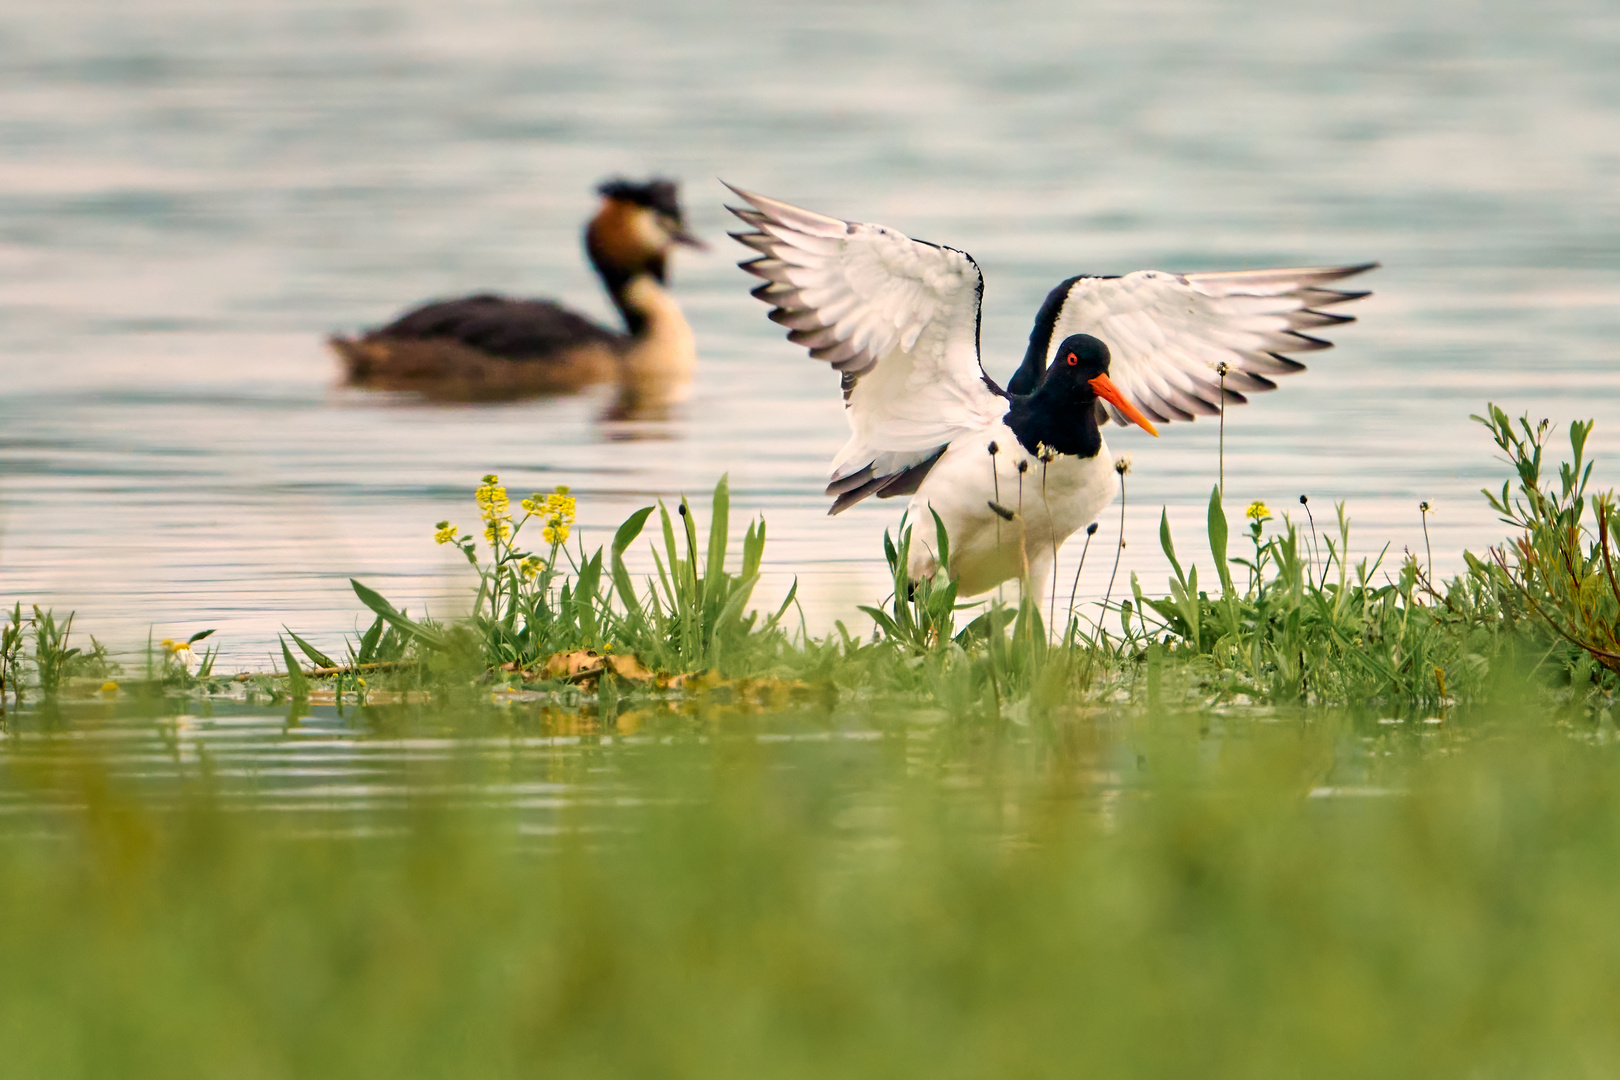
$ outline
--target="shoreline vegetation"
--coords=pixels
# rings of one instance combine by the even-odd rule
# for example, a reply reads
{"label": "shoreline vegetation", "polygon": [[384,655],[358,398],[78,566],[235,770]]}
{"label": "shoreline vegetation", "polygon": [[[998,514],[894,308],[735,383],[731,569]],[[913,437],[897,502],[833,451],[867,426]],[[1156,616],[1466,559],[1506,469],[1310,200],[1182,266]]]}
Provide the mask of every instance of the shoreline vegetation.
{"label": "shoreline vegetation", "polygon": [[[1620,742],[1608,712],[1619,610],[1612,498],[1587,492],[1586,424],[1569,428],[1569,461],[1550,465],[1551,425],[1486,416],[1514,471],[1491,499],[1516,535],[1443,585],[1415,561],[1344,563],[1346,523],[1316,535],[1255,507],[1234,530],[1216,493],[1202,547],[1164,533],[1176,561],[1167,596],[1123,582],[1099,625],[1021,606],[958,611],[951,585],[906,580],[906,530],[888,540],[894,594],[872,610],[877,636],[795,634],[791,605],[747,611],[767,534],[755,521],[728,552],[729,500],[722,480],[703,523],[687,502],[637,511],[601,551],[579,551],[565,490],[511,504],[493,476],[478,487],[476,529],[438,528],[481,572],[472,615],[449,624],[416,617],[358,583],[372,625],[331,654],[288,630],[281,675],[218,676],[209,636],[150,644],[142,670],[117,672],[102,645],[48,611],[2,613],[7,679],[27,678],[29,709],[7,713],[0,747],[0,1027],[8,1076],[93,1077],[897,1077],[1613,1076],[1620,1049],[1613,1013],[1619,968]],[[636,581],[623,557],[650,530],[654,572]]]}
{"label": "shoreline vegetation", "polygon": [[[1217,487],[1211,492],[1203,543],[1178,542],[1162,514],[1159,539],[1172,568],[1167,594],[1155,595],[1133,572],[1099,604],[1064,608],[1055,583],[1049,597],[958,605],[953,583],[908,578],[908,550],[926,530],[944,556],[949,544],[938,522],[902,522],[883,541],[893,589],[880,604],[860,608],[875,623],[871,635],[852,633],[842,620],[823,638],[793,627],[797,586],[768,614],[750,608],[767,537],[763,518],[746,524],[738,562],[730,556],[731,496],[724,476],[715,487],[706,524],[687,500],[641,508],[621,523],[606,550],[569,546],[577,507],[566,486],[521,500],[516,510],[496,475],[486,476],[476,490],[477,532],[439,521],[433,539],[459,549],[480,578],[469,616],[449,623],[412,615],[360,581],[351,582],[373,623],[332,653],[287,627],[279,671],[217,674],[207,629],[184,641],[149,642],[137,671],[115,661],[100,641],[72,645],[74,618],[16,604],[0,617],[0,718],[34,698],[240,694],[249,702],[390,703],[476,690],[591,708],[606,726],[634,704],[717,690],[765,702],[843,694],[920,701],[950,714],[999,722],[1011,712],[1044,714],[1070,704],[1180,701],[1186,704],[1338,705],[1359,703],[1434,713],[1530,685],[1549,701],[1607,710],[1620,668],[1620,553],[1613,552],[1620,511],[1614,491],[1587,492],[1594,466],[1584,458],[1591,421],[1570,424],[1567,457],[1554,467],[1551,422],[1511,418],[1493,404],[1481,417],[1512,471],[1499,490],[1482,493],[1514,535],[1480,555],[1464,552],[1465,572],[1443,583],[1431,577],[1432,555],[1347,559],[1350,524],[1343,504],[1320,529],[1306,504],[1305,524],[1252,503],[1235,530]],[[637,582],[624,557],[649,527],[654,573]]]}

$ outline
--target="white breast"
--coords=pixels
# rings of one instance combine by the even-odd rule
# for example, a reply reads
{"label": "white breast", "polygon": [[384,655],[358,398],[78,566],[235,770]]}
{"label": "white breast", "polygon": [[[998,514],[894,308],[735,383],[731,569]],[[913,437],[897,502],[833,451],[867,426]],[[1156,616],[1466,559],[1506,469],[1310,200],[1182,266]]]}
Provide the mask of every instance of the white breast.
{"label": "white breast", "polygon": [[[910,517],[914,527],[912,576],[925,576],[934,569],[932,510],[940,515],[950,541],[950,572],[963,598],[985,592],[1004,581],[1028,579],[1037,590],[1043,584],[1065,539],[1091,522],[1112,501],[1117,485],[1106,443],[1092,459],[1061,454],[1046,464],[1027,451],[1003,422],[952,442],[917,492]],[[992,501],[1013,514],[1008,521],[989,507]],[[988,449],[993,442],[998,450],[993,456]]]}

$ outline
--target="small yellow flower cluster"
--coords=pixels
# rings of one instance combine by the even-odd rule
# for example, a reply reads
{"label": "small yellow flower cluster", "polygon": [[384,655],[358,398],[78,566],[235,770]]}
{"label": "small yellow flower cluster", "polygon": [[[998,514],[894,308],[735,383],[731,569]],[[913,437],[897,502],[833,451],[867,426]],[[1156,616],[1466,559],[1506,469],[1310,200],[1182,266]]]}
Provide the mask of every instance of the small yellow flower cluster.
{"label": "small yellow flower cluster", "polygon": [[505,487],[499,484],[497,474],[484,475],[482,485],[477,489],[475,497],[481,513],[486,522],[507,515],[509,511],[509,502]]}
{"label": "small yellow flower cluster", "polygon": [[498,476],[493,473],[483,476],[483,482],[474,495],[485,524],[484,537],[492,546],[512,536],[507,490],[499,482]]}
{"label": "small yellow flower cluster", "polygon": [[170,654],[177,654],[183,652],[191,652],[190,644],[186,642],[177,642],[172,639],[163,639],[159,644],[160,647]]}
{"label": "small yellow flower cluster", "polygon": [[434,539],[435,543],[441,545],[455,542],[459,531],[458,527],[447,521],[437,523]]}
{"label": "small yellow flower cluster", "polygon": [[551,493],[544,496],[537,493],[524,503],[525,508],[544,519],[545,525],[542,531],[542,537],[549,544],[560,545],[568,539],[572,525],[576,518],[576,498],[570,494],[568,486],[560,485]]}
{"label": "small yellow flower cluster", "polygon": [[1271,514],[1268,508],[1264,502],[1260,500],[1256,500],[1250,504],[1246,511],[1246,517],[1256,522],[1261,522],[1270,518]]}
{"label": "small yellow flower cluster", "polygon": [[530,555],[519,564],[519,572],[525,580],[533,580],[545,567],[545,563],[538,556]]}

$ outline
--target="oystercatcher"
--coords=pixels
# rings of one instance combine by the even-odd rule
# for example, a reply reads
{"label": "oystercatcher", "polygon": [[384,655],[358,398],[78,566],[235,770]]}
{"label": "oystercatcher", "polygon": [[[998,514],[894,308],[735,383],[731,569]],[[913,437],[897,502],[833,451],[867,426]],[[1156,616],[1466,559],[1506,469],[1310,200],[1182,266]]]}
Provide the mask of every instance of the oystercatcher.
{"label": "oystercatcher", "polygon": [[[851,437],[836,457],[827,489],[834,515],[865,498],[913,495],[911,521],[926,524],[938,512],[950,542],[948,571],[964,597],[983,593],[1012,578],[1039,597],[1061,544],[1109,504],[1118,484],[1100,426],[1108,420],[1142,427],[1221,412],[1221,402],[1243,404],[1246,393],[1276,389],[1272,377],[1305,370],[1286,355],[1332,347],[1306,331],[1354,320],[1322,310],[1369,294],[1324,287],[1377,265],[1180,274],[1148,270],[1112,277],[1079,275],[1052,289],[1037,314],[1022,364],[1003,389],[981,367],[979,325],[983,280],[976,262],[964,251],[911,238],[891,228],[833,218],[728,185],[748,206],[728,208],[753,230],[729,234],[760,255],[739,265],[764,281],[752,294],[771,305],[770,319],[789,328],[788,338],[839,371]],[[915,578],[935,573],[931,525],[917,529],[910,571]]]}
{"label": "oystercatcher", "polygon": [[665,290],[666,262],[672,246],[707,247],[687,230],[675,182],[659,178],[640,184],[616,177],[596,188],[603,201],[585,229],[585,251],[624,320],[625,332],[609,329],[553,302],[483,294],[425,304],[356,339],[334,336],[328,340],[344,362],[350,384],[382,389],[413,390],[435,397],[476,400],[564,392],[595,382],[619,381],[622,398],[644,396],[650,385],[688,380],[695,363],[694,337],[677,304]]}

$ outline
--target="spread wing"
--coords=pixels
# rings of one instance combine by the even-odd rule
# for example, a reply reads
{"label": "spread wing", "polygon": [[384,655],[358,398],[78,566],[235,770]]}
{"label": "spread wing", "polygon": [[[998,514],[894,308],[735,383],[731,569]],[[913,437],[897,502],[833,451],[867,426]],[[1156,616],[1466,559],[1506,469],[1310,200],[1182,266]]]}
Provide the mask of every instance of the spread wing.
{"label": "spread wing", "polygon": [[[1355,319],[1321,310],[1369,295],[1366,291],[1342,291],[1325,286],[1377,266],[1368,265],[1184,274],[1145,270],[1118,277],[1077,277],[1056,288],[1041,313],[1050,330],[1043,348],[1033,346],[1010,390],[1041,374],[1066,335],[1086,332],[1106,342],[1111,354],[1109,377],[1129,400],[1155,421],[1192,420],[1196,414],[1218,415],[1223,391],[1220,366],[1225,363],[1224,392],[1227,403],[1244,404],[1246,392],[1275,390],[1274,377],[1305,370],[1305,366],[1287,355],[1331,348],[1331,343],[1309,332]],[[1099,409],[1122,425],[1128,422],[1115,408],[1099,401]]]}
{"label": "spread wing", "polygon": [[750,207],[729,209],[755,230],[730,235],[761,255],[739,265],[766,281],[752,293],[773,306],[769,318],[789,328],[788,337],[840,372],[851,437],[835,459],[828,494],[836,497],[833,514],[872,493],[887,497],[912,492],[951,439],[989,423],[1006,410],[1006,403],[985,379],[979,360],[978,323],[983,280],[975,261],[964,252],[915,240],[885,226],[844,221],[731,187]]}

